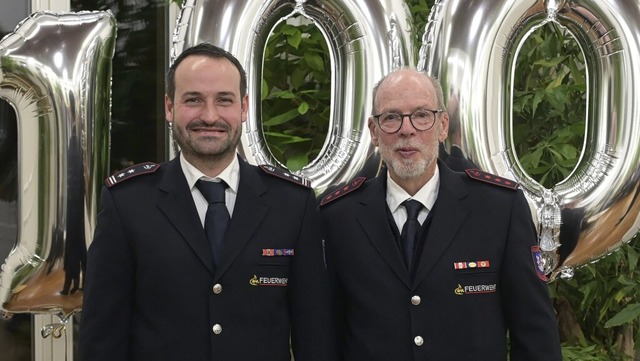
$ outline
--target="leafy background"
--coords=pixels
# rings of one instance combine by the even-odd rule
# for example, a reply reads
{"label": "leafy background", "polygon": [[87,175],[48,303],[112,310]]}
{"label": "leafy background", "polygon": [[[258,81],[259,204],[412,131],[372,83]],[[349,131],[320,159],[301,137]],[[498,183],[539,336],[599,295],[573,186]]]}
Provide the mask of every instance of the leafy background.
{"label": "leafy background", "polygon": [[[514,82],[514,142],[520,162],[531,176],[549,189],[568,176],[578,161],[584,140],[586,112],[586,74],[582,52],[574,38],[560,27],[551,24],[538,29],[527,39],[518,56]],[[301,169],[318,155],[327,134],[330,108],[331,66],[326,43],[320,31],[312,24],[280,23],[275,27],[265,50],[261,99],[264,131],[268,146],[276,158],[291,170]],[[638,265],[639,245],[635,237],[630,243],[597,262],[580,267],[570,280],[559,279],[549,283],[563,344],[563,356],[566,361],[599,361],[640,360],[640,353],[635,346],[640,340],[640,305]],[[420,48],[422,35],[434,0],[405,0],[413,20],[412,32],[415,50]]]}
{"label": "leafy background", "polygon": [[316,158],[324,143],[328,130],[330,115],[331,77],[329,51],[324,37],[315,25],[304,22],[298,26],[285,22],[281,22],[275,28],[267,43],[264,55],[264,63],[261,98],[262,102],[263,129],[269,149],[277,159],[291,170],[298,170]]}

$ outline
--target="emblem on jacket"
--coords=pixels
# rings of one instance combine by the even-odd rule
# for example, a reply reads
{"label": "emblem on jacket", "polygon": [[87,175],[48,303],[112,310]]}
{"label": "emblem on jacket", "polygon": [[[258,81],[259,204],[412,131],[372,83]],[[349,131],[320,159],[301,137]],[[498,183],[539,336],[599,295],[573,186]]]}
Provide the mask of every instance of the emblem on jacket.
{"label": "emblem on jacket", "polygon": [[540,247],[536,245],[531,247],[531,252],[533,260],[535,270],[537,275],[542,281],[547,282],[547,277],[544,271],[544,259],[543,259]]}
{"label": "emblem on jacket", "polygon": [[259,286],[269,286],[286,287],[288,283],[288,278],[284,277],[262,277],[264,276],[258,277],[257,275],[253,275],[253,278],[249,279],[249,284],[256,287]]}
{"label": "emblem on jacket", "polygon": [[467,285],[463,286],[459,283],[458,286],[454,291],[455,295],[461,296],[471,294],[478,294],[495,293],[497,289],[497,284],[489,284]]}

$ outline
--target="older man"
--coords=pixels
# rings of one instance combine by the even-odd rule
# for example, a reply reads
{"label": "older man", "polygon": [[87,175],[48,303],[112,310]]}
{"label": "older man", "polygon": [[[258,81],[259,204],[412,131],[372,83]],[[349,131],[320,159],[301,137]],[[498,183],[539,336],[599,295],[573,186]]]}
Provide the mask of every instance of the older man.
{"label": "older man", "polygon": [[506,360],[509,349],[511,361],[551,361],[562,360],[555,317],[545,279],[537,261],[540,255],[533,223],[524,195],[515,182],[478,171],[454,172],[437,160],[439,143],[447,137],[448,121],[441,88],[435,79],[411,69],[400,69],[386,76],[374,89],[373,114],[368,122],[373,144],[378,147],[387,170],[372,180],[357,179],[324,197],[321,203],[330,276],[334,287],[336,304],[340,310],[340,334],[345,361],[430,360],[446,361],[477,360],[497,361]]}

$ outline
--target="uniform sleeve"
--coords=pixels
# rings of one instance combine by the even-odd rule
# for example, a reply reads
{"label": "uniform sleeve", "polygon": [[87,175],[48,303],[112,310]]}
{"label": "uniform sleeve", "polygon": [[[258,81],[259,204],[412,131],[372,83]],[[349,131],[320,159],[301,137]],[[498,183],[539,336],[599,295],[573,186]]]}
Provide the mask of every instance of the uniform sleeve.
{"label": "uniform sleeve", "polygon": [[83,361],[97,361],[126,360],[130,359],[130,320],[132,312],[134,275],[134,260],[130,247],[127,242],[122,223],[111,194],[107,189],[103,187],[101,209],[98,215],[96,228],[94,237],[88,251],[87,267],[80,324],[79,345],[80,356]]}
{"label": "uniform sleeve", "polygon": [[295,360],[308,361],[328,361],[337,360],[335,336],[335,328],[332,315],[327,272],[325,267],[323,243],[320,228],[320,219],[314,194],[310,192],[306,205],[304,218],[295,252],[290,279],[292,331],[292,343]]}
{"label": "uniform sleeve", "polygon": [[562,357],[556,318],[546,282],[539,277],[534,264],[535,260],[532,248],[537,245],[536,233],[529,208],[522,191],[518,191],[513,206],[510,219],[507,246],[502,274],[503,295],[511,345],[510,354],[510,361],[534,361],[538,360],[553,361],[561,361]]}

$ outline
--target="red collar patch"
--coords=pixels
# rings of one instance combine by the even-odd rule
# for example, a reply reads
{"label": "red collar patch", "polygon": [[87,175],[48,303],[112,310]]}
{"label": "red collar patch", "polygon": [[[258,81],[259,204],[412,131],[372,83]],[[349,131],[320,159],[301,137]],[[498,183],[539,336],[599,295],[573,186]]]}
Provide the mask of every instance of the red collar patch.
{"label": "red collar patch", "polygon": [[478,169],[467,169],[465,171],[470,178],[492,184],[504,187],[515,190],[519,187],[519,183],[515,181],[505,178],[501,177],[482,171]]}
{"label": "red collar patch", "polygon": [[359,177],[350,181],[345,185],[340,187],[336,190],[325,196],[321,201],[319,206],[322,206],[349,193],[358,188],[363,184],[367,177]]}

